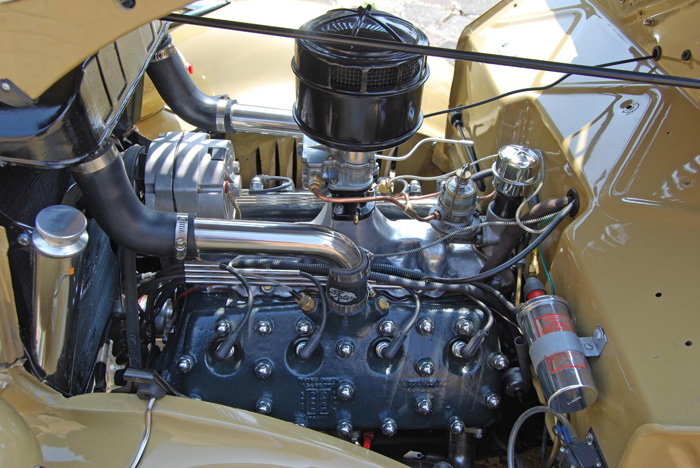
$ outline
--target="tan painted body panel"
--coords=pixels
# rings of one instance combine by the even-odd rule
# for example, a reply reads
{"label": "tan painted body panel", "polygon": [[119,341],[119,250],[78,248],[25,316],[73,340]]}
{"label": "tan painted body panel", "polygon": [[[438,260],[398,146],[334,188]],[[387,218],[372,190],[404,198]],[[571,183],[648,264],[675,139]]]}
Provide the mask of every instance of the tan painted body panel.
{"label": "tan painted body panel", "polygon": [[[600,394],[596,405],[572,417],[581,435],[592,426],[610,466],[688,467],[700,465],[698,456],[700,416],[700,321],[696,318],[700,292],[695,284],[700,256],[698,241],[700,230],[700,141],[697,137],[700,112],[690,93],[664,88],[574,77],[550,91],[517,95],[465,112],[465,121],[480,154],[489,154],[504,144],[519,143],[543,150],[547,166],[547,180],[543,197],[561,196],[568,187],[575,186],[582,195],[582,208],[577,218],[549,242],[545,255],[552,263],[552,275],[559,293],[570,302],[579,335],[590,336],[596,325],[602,324],[610,339],[601,357],[590,361]],[[466,29],[459,47],[485,52],[584,64],[598,64],[626,58],[640,46],[624,36],[630,32],[612,25],[594,5],[584,1],[526,1],[504,3]],[[545,85],[559,78],[558,74],[461,63],[456,69],[451,105],[471,103],[517,88]],[[670,43],[696,43],[697,6],[692,7],[694,14],[668,33],[684,37]],[[688,76],[698,76],[695,64],[680,66],[671,58],[660,63],[671,71]],[[641,64],[626,68],[648,71],[650,66]],[[669,444],[666,450],[658,450],[660,443]]]}
{"label": "tan painted body panel", "polygon": [[[165,397],[156,402],[153,411],[152,430],[148,445],[139,467],[216,467],[231,466],[260,467],[399,467],[404,466],[368,450],[339,439],[272,418],[245,411],[185,398]],[[21,414],[26,426],[1,424],[12,433],[0,435],[0,441],[23,435],[30,450],[34,445],[27,426],[32,430],[40,445],[44,464],[49,467],[73,467],[92,466],[121,468],[131,465],[144,433],[146,401],[139,400],[136,395],[116,394],[87,394],[67,399],[51,390],[19,367],[0,374],[0,421],[5,421],[17,411]],[[10,463],[1,466],[36,466]]]}
{"label": "tan painted body panel", "polygon": [[24,0],[0,3],[0,62],[2,66],[0,78],[10,80],[31,99],[36,99],[59,79],[101,48],[151,20],[159,18],[189,3],[185,0],[136,1],[133,9],[126,9],[114,0]]}

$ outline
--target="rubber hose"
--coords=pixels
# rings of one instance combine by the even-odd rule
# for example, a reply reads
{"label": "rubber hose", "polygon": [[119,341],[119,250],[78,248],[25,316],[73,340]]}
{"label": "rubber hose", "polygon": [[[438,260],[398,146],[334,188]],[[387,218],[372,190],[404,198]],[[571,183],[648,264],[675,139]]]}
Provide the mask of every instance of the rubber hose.
{"label": "rubber hose", "polygon": [[[142,254],[156,256],[173,256],[175,244],[177,213],[169,213],[148,209],[137,197],[128,179],[122,159],[118,156],[104,167],[94,172],[84,173],[74,171],[73,175],[83,194],[90,212],[107,235],[120,246]],[[192,227],[194,215],[189,215],[189,223],[188,255],[197,256]]]}
{"label": "rubber hose", "polygon": [[[230,112],[233,101],[227,98],[209,96],[200,90],[191,79],[186,66],[179,53],[175,52],[160,60],[152,60],[147,69],[147,73],[160,95],[169,107],[180,117],[187,122],[201,129],[211,132],[232,132],[230,125]],[[160,52],[172,46],[172,39],[168,34],[159,47]],[[222,99],[226,99],[225,108],[220,110],[218,107]],[[217,114],[220,115],[220,125],[217,127]],[[221,128],[222,120],[225,128]]]}

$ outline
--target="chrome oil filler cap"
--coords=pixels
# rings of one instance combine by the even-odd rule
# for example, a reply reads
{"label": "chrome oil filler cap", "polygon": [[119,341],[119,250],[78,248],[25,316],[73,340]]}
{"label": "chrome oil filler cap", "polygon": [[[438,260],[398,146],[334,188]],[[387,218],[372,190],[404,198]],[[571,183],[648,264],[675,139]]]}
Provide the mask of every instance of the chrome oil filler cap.
{"label": "chrome oil filler cap", "polygon": [[520,145],[506,145],[499,150],[496,161],[493,166],[494,176],[493,184],[494,188],[498,193],[507,197],[514,198],[523,197],[529,189],[539,181],[539,174],[542,163],[542,156],[534,150],[528,147]]}

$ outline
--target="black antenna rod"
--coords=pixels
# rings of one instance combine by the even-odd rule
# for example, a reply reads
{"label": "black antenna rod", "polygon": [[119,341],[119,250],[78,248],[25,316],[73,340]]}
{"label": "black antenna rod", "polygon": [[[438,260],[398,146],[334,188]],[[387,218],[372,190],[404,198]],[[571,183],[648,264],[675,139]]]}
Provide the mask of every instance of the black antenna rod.
{"label": "black antenna rod", "polygon": [[499,55],[401,43],[389,41],[336,34],[304,31],[296,29],[202,17],[196,17],[178,14],[171,14],[161,18],[165,21],[229,30],[330,43],[357,45],[391,51],[434,56],[462,61],[468,61],[578,75],[620,80],[650,84],[700,89],[700,80],[692,78],[652,74],[590,66],[504,56]]}

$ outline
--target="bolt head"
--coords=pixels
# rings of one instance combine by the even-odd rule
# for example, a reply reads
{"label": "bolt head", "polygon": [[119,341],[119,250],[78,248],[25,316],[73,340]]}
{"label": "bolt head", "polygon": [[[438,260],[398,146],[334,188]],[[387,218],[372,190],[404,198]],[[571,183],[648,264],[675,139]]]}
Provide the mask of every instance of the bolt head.
{"label": "bolt head", "polygon": [[355,349],[353,344],[347,341],[339,341],[336,347],[336,351],[338,355],[342,358],[349,358],[353,354]]}
{"label": "bolt head", "polygon": [[347,383],[345,383],[340,385],[337,392],[339,397],[343,400],[347,401],[352,399],[354,394],[354,388],[351,384]]}
{"label": "bolt head", "polygon": [[223,337],[228,335],[231,331],[231,323],[227,320],[221,320],[216,324],[215,328],[215,332],[219,337]]}
{"label": "bolt head", "polygon": [[272,405],[270,400],[266,399],[259,399],[256,404],[256,411],[261,414],[265,415],[269,415],[271,413]]}
{"label": "bolt head", "polygon": [[385,336],[393,336],[396,331],[396,323],[390,320],[386,319],[379,323],[378,328],[380,335]]}
{"label": "bolt head", "polygon": [[424,415],[429,415],[432,411],[432,403],[430,399],[428,398],[423,398],[419,400],[418,401],[416,405],[416,410],[419,414]]}
{"label": "bolt head", "polygon": [[426,317],[419,320],[417,326],[417,330],[419,334],[424,336],[432,334],[435,328],[434,322],[430,319]]}
{"label": "bolt head", "polygon": [[178,359],[177,363],[177,367],[179,371],[183,373],[187,373],[191,371],[193,369],[194,365],[194,361],[191,357],[187,356],[183,356]]}
{"label": "bolt head", "polygon": [[420,376],[427,377],[432,376],[435,370],[435,366],[431,360],[427,359],[423,359],[418,362],[415,367],[416,371]]}
{"label": "bolt head", "polygon": [[11,87],[9,83],[3,81],[0,85],[3,91],[9,92],[11,89]]}
{"label": "bolt head", "polygon": [[343,213],[344,209],[341,203],[335,203],[333,206],[333,213],[337,215],[341,215]]}
{"label": "bolt head", "polygon": [[26,233],[20,233],[17,237],[17,243],[25,247],[29,245],[30,243],[30,236]]}
{"label": "bolt head", "polygon": [[452,422],[450,424],[450,429],[451,433],[455,435],[459,435],[463,433],[465,429],[465,425],[463,421],[462,420],[458,418],[454,418]]}
{"label": "bolt head", "polygon": [[337,431],[340,436],[345,438],[349,438],[352,434],[353,428],[351,424],[347,422],[342,422],[337,426]]}
{"label": "bolt head", "polygon": [[398,427],[397,426],[396,422],[392,419],[385,419],[381,427],[382,431],[383,434],[388,437],[393,437],[397,432]]}
{"label": "bolt head", "polygon": [[262,361],[257,363],[254,369],[255,376],[261,379],[266,379],[270,377],[272,372],[272,365],[266,361]]}
{"label": "bolt head", "polygon": [[501,401],[500,397],[496,394],[493,393],[486,396],[486,406],[490,409],[495,409],[499,407],[501,402]]}
{"label": "bolt head", "polygon": [[454,329],[457,334],[465,336],[470,336],[474,331],[475,327],[472,321],[465,318],[460,318],[455,322]]}
{"label": "bolt head", "polygon": [[265,336],[269,335],[272,331],[273,327],[272,322],[266,319],[264,319],[257,322],[255,328],[257,333],[261,336]]}
{"label": "bolt head", "polygon": [[500,370],[499,371],[507,369],[509,365],[509,362],[506,356],[500,353],[495,353],[490,361],[491,366],[496,370]]}
{"label": "bolt head", "polygon": [[382,312],[386,312],[390,309],[390,305],[387,299],[383,297],[381,297],[377,299],[376,304],[378,309]]}
{"label": "bolt head", "polygon": [[309,321],[305,319],[300,319],[296,325],[296,331],[299,336],[309,336],[313,331],[313,324]]}
{"label": "bolt head", "polygon": [[596,467],[598,468],[602,467],[602,463],[599,461],[598,460],[595,464]]}

